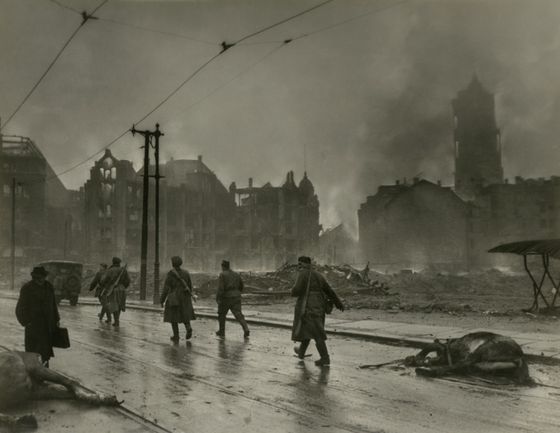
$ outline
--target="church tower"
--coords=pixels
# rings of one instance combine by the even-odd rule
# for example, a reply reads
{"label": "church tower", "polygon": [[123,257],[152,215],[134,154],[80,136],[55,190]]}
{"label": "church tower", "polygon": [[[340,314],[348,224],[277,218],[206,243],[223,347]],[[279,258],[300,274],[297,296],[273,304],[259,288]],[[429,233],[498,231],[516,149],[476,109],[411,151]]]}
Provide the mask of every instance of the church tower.
{"label": "church tower", "polygon": [[484,88],[475,75],[466,89],[460,91],[452,103],[454,122],[455,172],[455,191],[461,198],[469,200],[474,198],[475,193],[480,187],[491,184],[503,183],[503,170],[501,158],[501,136],[496,124],[495,113],[494,96]]}

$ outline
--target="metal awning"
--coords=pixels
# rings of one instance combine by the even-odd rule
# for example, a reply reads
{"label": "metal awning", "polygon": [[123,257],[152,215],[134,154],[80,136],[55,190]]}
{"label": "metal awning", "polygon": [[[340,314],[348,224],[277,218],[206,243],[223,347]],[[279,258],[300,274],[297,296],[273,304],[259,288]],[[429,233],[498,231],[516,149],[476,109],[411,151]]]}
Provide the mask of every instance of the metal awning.
{"label": "metal awning", "polygon": [[[542,240],[530,240],[508,243],[499,245],[489,250],[490,253],[511,253],[523,256],[523,260],[525,269],[532,281],[533,285],[533,304],[527,311],[539,310],[538,302],[540,298],[545,304],[547,308],[553,309],[560,289],[560,280],[556,281],[551,274],[549,263],[550,257],[560,260],[560,239],[546,239]],[[529,268],[526,257],[532,255],[537,255],[542,257],[542,272],[541,276],[537,278]],[[547,278],[553,286],[552,299],[549,301],[543,293],[543,284]]]}
{"label": "metal awning", "polygon": [[508,243],[499,245],[489,250],[490,253],[512,253],[520,255],[546,255],[560,260],[560,239],[544,239],[542,240],[531,240]]}

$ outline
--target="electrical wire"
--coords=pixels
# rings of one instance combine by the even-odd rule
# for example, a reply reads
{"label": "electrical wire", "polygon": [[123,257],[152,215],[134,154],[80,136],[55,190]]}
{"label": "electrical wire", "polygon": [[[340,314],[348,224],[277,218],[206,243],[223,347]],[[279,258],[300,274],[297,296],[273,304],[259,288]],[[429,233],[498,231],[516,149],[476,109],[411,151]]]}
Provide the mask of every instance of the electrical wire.
{"label": "electrical wire", "polygon": [[242,37],[235,42],[236,45],[248,39],[263,33],[267,31],[308,13],[335,1],[336,0],[327,0],[323,2],[309,8],[296,14],[286,18],[280,21],[265,27],[261,29]]}
{"label": "electrical wire", "polygon": [[66,9],[75,13],[79,15],[81,15],[81,11],[78,10],[60,2],[57,0],[47,0],[49,1],[52,3],[53,3],[62,8]]}
{"label": "electrical wire", "polygon": [[[243,70],[227,81],[214,89],[209,93],[189,106],[184,110],[185,112],[193,108],[204,101],[235,80],[264,61],[285,45],[283,41],[279,46],[275,47],[247,68]],[[65,174],[77,168],[100,154],[110,147],[131,131],[127,129],[105,146],[95,153],[90,155],[85,161],[82,161],[58,173],[37,183],[47,182]],[[137,124],[143,121],[166,102],[161,102],[160,104],[136,122],[133,124]],[[203,68],[203,65],[189,77],[192,78]],[[176,88],[173,93],[168,95],[167,99],[171,98],[180,88]],[[214,56],[205,63],[207,64],[218,56]]]}
{"label": "electrical wire", "polygon": [[[232,46],[271,29],[303,15],[334,1],[335,0],[327,0],[303,11],[242,37],[233,44],[222,43],[223,47],[221,51],[213,56],[199,67],[153,108],[144,116],[132,124],[138,124],[144,120],[152,114],[170,99],[201,71],[223,54]],[[66,169],[46,179],[45,182],[57,177],[61,176],[77,168],[86,163],[107,149],[127,134],[130,131],[127,129],[114,139],[108,144],[104,146],[94,154]],[[292,40],[285,40],[283,44],[289,43]]]}
{"label": "electrical wire", "polygon": [[55,64],[64,51],[80,30],[88,19],[90,17],[106,3],[109,1],[105,0],[98,6],[97,6],[91,14],[87,14],[84,12],[84,17],[82,23],[78,26],[67,40],[43,73],[37,81],[12,113],[4,124],[0,126],[0,131],[2,131],[10,122],[23,106],[33,93]]}
{"label": "electrical wire", "polygon": [[221,85],[213,89],[212,91],[190,105],[186,107],[183,113],[190,110],[201,103],[206,100],[225,87],[246,73],[251,70],[271,56],[275,53],[287,43],[281,41],[279,46],[275,47],[248,67],[244,69]]}
{"label": "electrical wire", "polygon": [[[178,92],[190,81],[211,63],[223,54],[230,48],[244,41],[301,16],[319,8],[335,0],[327,0],[289,17],[244,36],[231,44],[222,43],[222,50],[210,58],[199,67],[157,104],[146,114],[141,118],[137,120],[134,124],[139,124],[156,111]],[[189,106],[187,110],[192,108],[207,99],[227,85],[260,63],[280,49],[284,45],[296,40],[316,34],[383,11],[403,4],[411,0],[405,0],[370,11],[348,19],[284,41],[279,41],[261,42],[264,43],[282,43],[276,47],[256,62],[229,80]],[[46,182],[59,177],[77,168],[86,163],[109,148],[127,134],[131,130],[127,129],[114,139],[100,149],[96,153],[92,154],[85,159],[58,173],[44,180]],[[140,29],[180,37],[198,42],[216,45],[215,43],[208,41],[198,40],[186,36],[139,27]],[[119,22],[109,19],[99,18],[103,20],[132,27],[137,27],[137,26]],[[90,16],[109,0],[105,0],[102,4],[95,9],[89,16]],[[240,44],[243,45],[251,45],[259,43],[259,42]]]}
{"label": "electrical wire", "polygon": [[172,32],[158,30],[145,27],[120,21],[115,20],[109,18],[99,17],[99,20],[115,24],[132,28],[145,31],[184,39],[208,45],[219,46],[219,42],[208,41],[208,40],[194,38],[189,36]]}
{"label": "electrical wire", "polygon": [[398,2],[375,9],[370,11],[333,24],[328,26],[326,26],[311,32],[305,33],[299,36],[293,38],[294,41],[332,29],[346,24],[353,21],[364,18],[371,15],[379,13],[384,11],[401,5],[410,2],[410,0],[403,0]]}

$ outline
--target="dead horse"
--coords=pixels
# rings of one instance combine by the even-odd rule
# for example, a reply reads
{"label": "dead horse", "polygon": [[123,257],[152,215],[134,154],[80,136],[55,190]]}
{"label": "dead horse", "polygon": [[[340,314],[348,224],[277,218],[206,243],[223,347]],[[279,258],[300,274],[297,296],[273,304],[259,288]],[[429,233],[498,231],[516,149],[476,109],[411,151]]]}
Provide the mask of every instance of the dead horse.
{"label": "dead horse", "polygon": [[[489,332],[474,332],[459,338],[448,339],[444,342],[437,340],[427,346],[415,356],[410,356],[405,359],[405,365],[416,366],[416,373],[423,376],[438,377],[452,373],[477,373],[498,375],[511,377],[516,383],[528,384],[532,383],[528,370],[528,366],[521,348],[512,338]],[[427,357],[433,352],[437,353],[435,357]]]}
{"label": "dead horse", "polygon": [[[104,395],[88,390],[79,382],[47,368],[42,365],[40,355],[36,353],[13,351],[1,351],[0,356],[0,409],[23,403],[30,400],[53,399],[74,399],[100,406],[118,406],[120,403],[114,395]],[[0,425],[28,428],[36,428],[38,423],[33,415],[11,416],[0,413]],[[61,385],[66,389],[48,386],[48,382]]]}

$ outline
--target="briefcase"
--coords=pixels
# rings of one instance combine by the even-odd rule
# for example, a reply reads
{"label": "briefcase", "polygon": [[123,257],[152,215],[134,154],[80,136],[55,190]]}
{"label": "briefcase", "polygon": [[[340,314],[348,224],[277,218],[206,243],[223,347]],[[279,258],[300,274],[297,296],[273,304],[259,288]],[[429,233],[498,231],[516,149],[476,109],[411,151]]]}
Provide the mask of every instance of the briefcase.
{"label": "briefcase", "polygon": [[53,334],[53,339],[52,343],[53,347],[61,348],[65,349],[70,347],[69,335],[68,332],[67,328],[61,327],[56,327]]}

